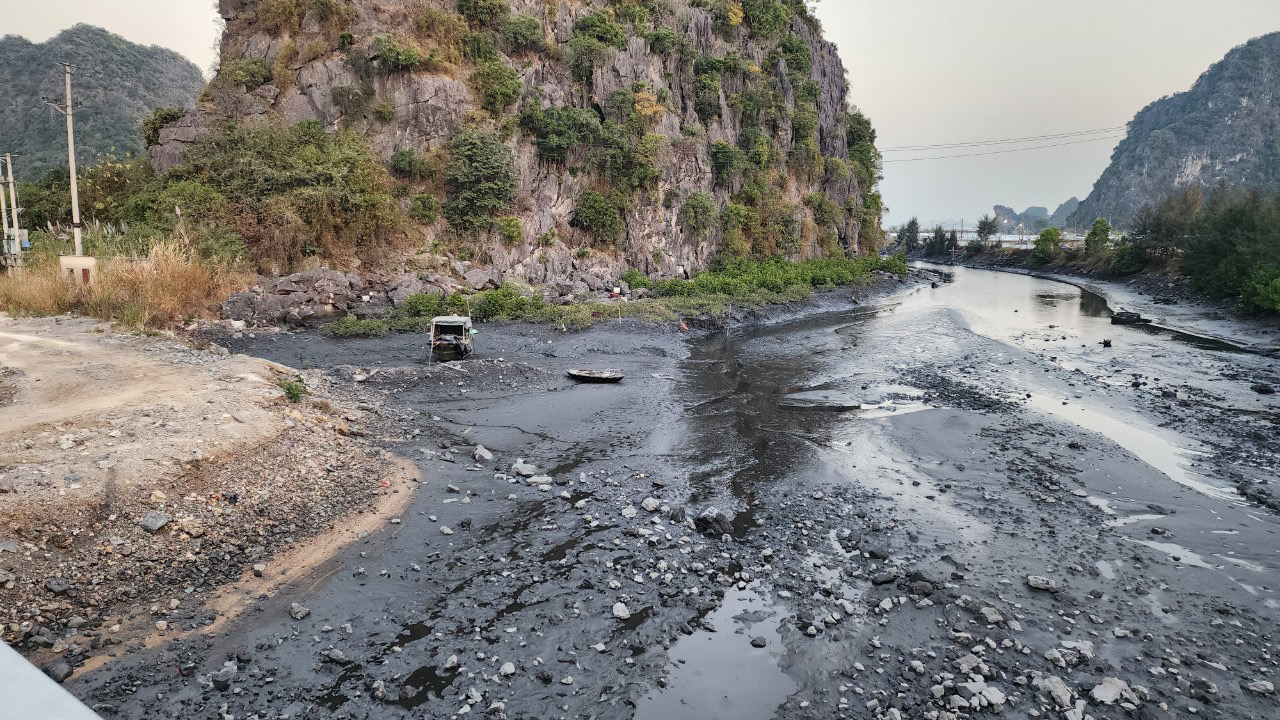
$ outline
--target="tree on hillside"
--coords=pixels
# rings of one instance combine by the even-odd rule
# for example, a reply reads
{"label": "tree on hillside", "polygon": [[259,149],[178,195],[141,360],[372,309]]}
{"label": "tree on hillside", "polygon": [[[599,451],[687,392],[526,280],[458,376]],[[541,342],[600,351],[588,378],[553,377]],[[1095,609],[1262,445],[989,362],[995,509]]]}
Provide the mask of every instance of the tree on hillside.
{"label": "tree on hillside", "polygon": [[979,219],[977,226],[977,235],[979,239],[984,245],[993,237],[999,234],[999,224],[997,220],[988,214]]}
{"label": "tree on hillside", "polygon": [[1097,218],[1094,222],[1084,241],[1086,252],[1092,254],[1098,253],[1106,249],[1110,243],[1111,224],[1104,218]]}
{"label": "tree on hillside", "polygon": [[953,229],[948,234],[945,246],[946,251],[950,252],[956,250],[959,246],[959,239],[957,231]]}
{"label": "tree on hillside", "polygon": [[901,247],[908,252],[913,252],[919,247],[920,227],[920,223],[916,217],[912,217],[897,233],[897,239]]}

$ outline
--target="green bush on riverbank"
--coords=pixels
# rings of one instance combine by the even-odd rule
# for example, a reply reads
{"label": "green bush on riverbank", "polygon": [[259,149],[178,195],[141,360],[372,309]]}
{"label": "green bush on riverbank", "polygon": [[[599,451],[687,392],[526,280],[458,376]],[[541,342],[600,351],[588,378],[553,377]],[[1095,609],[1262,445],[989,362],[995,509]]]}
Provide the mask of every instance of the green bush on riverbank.
{"label": "green bush on riverbank", "polygon": [[537,290],[508,284],[498,289],[469,295],[453,294],[446,296],[412,295],[402,307],[383,317],[362,319],[350,316],[325,326],[325,332],[336,337],[384,336],[392,332],[425,332],[434,316],[465,313],[478,322],[501,320],[524,320],[569,328],[583,328],[608,319],[631,317],[660,323],[686,316],[724,316],[730,306],[755,307],[807,299],[814,288],[846,285],[862,281],[876,270],[902,275],[907,271],[904,255],[890,257],[826,258],[795,262],[775,258],[761,261],[731,260],[714,269],[698,274],[690,280],[667,280],[655,282],[633,270],[622,278],[634,288],[650,288],[657,296],[631,302],[585,303],[564,306],[547,303]]}

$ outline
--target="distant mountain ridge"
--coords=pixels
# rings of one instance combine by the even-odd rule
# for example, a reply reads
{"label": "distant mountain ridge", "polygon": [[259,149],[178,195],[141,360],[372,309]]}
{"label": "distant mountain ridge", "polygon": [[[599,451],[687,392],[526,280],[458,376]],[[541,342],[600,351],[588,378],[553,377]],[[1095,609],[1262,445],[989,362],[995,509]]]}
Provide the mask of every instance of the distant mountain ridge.
{"label": "distant mountain ridge", "polygon": [[1111,163],[1069,221],[1072,226],[1086,227],[1097,217],[1109,217],[1114,225],[1125,227],[1143,206],[1157,202],[1177,188],[1198,183],[1210,187],[1220,183],[1267,188],[1280,188],[1280,32],[1257,38],[1236,48],[1202,74],[1191,90],[1158,100],[1140,111],[1129,125],[1129,133],[1114,152]]}
{"label": "distant mountain ridge", "polygon": [[1021,230],[1028,232],[1036,232],[1049,227],[1062,228],[1068,226],[1068,219],[1081,203],[1078,198],[1073,197],[1060,205],[1051,215],[1046,207],[1033,206],[1020,213],[1008,206],[994,205],[995,218],[1000,225],[1002,232],[1015,232]]}
{"label": "distant mountain ridge", "polygon": [[36,174],[67,164],[64,116],[41,102],[44,95],[60,100],[64,97],[63,61],[78,66],[73,79],[73,98],[77,105],[76,126],[77,161],[86,164],[105,153],[141,152],[144,147],[139,123],[155,108],[169,106],[192,107],[205,82],[199,68],[177,52],[160,47],[135,44],[96,26],[78,24],[39,44],[11,34],[0,38],[0,151],[22,153],[15,165],[23,179],[32,179]]}

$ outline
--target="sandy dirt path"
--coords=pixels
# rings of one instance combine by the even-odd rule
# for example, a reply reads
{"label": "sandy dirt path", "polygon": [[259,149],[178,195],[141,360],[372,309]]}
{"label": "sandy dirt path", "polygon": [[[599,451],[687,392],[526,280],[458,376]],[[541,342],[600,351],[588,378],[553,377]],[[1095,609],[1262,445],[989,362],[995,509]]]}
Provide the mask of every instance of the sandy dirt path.
{"label": "sandy dirt path", "polygon": [[345,543],[373,529],[407,502],[415,475],[363,439],[363,413],[336,408],[315,389],[298,403],[288,402],[279,381],[298,378],[297,371],[267,361],[229,353],[216,346],[199,349],[172,338],[117,333],[105,324],[79,318],[14,319],[0,314],[0,616],[5,638],[60,679],[90,658],[96,666],[116,645],[153,646],[172,633],[215,629],[284,579],[296,579],[314,570]]}

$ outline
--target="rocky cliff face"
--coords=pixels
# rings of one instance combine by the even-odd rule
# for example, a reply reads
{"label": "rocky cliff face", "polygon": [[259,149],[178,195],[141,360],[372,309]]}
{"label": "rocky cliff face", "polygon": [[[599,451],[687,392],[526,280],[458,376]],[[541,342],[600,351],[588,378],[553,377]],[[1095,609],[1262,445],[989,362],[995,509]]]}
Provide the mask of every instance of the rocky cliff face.
{"label": "rocky cliff face", "polygon": [[[244,123],[291,123],[316,119],[327,128],[351,127],[365,134],[378,156],[390,164],[420,158],[427,171],[405,180],[406,194],[433,193],[447,204],[449,188],[438,180],[440,156],[461,130],[475,128],[499,133],[513,156],[518,190],[508,208],[494,215],[519,219],[471,233],[465,244],[444,220],[416,225],[412,231],[424,254],[444,254],[493,269],[497,278],[543,282],[573,278],[616,278],[626,266],[666,277],[700,270],[726,244],[745,254],[803,256],[872,249],[879,233],[879,198],[871,192],[878,169],[871,128],[851,119],[844,65],[801,2],[777,0],[650,0],[643,2],[492,0],[385,2],[378,0],[220,0],[225,24],[219,77],[207,90],[201,110],[164,129],[150,157],[160,171],[179,163],[184,148],[224,118]],[[615,126],[628,163],[643,156],[642,178],[626,187],[593,152],[602,141],[586,133],[564,148],[562,162],[547,156],[528,117],[530,110],[563,107],[587,110],[607,128]],[[605,244],[582,223],[580,207],[588,190],[611,197],[625,225],[619,237]],[[515,82],[497,92],[480,71],[496,63],[514,74]],[[272,77],[238,82],[266,67]]]}
{"label": "rocky cliff face", "polygon": [[1280,187],[1280,33],[1272,33],[1234,49],[1201,76],[1190,91],[1156,101],[1138,113],[1097,184],[1070,219],[1073,226],[1086,228],[1096,217],[1109,217],[1115,225],[1125,227],[1143,206],[1159,201],[1176,189],[1197,183],[1210,187],[1220,183],[1265,187]]}

